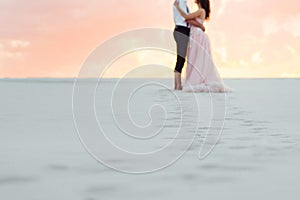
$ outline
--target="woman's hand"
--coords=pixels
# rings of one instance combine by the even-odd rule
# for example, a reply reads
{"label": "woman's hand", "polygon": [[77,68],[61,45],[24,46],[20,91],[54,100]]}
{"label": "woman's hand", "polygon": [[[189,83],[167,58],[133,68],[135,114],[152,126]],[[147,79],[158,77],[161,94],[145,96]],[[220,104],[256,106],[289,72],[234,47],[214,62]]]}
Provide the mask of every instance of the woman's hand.
{"label": "woman's hand", "polygon": [[179,2],[176,0],[175,0],[174,5],[177,9],[179,6]]}

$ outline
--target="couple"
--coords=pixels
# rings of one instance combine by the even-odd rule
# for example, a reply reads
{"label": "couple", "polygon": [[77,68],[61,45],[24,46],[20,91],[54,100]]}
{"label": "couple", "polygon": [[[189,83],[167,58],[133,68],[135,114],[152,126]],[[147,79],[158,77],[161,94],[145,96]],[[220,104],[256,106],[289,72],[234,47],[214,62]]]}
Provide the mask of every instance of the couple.
{"label": "couple", "polygon": [[[195,2],[198,6],[198,10],[192,13],[189,12],[186,0],[176,0],[174,3],[173,13],[174,11],[174,19],[176,26],[174,32],[174,36],[177,46],[177,60],[175,68],[175,90],[183,90],[189,92],[227,92],[230,90],[225,87],[219,74],[217,69],[214,64],[212,58],[209,39],[205,32],[204,22],[209,19],[210,13],[210,4],[209,0],[195,0]],[[181,74],[187,54],[188,49],[188,62],[186,71],[185,84],[183,88],[181,84]]]}

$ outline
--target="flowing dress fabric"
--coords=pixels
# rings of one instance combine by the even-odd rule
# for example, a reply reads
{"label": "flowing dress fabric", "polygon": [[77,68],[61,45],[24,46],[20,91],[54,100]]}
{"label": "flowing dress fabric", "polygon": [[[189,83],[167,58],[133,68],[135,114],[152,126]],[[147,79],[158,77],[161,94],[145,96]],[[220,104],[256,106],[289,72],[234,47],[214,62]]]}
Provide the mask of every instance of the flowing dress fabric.
{"label": "flowing dress fabric", "polygon": [[[186,71],[185,84],[183,90],[187,92],[230,92],[231,90],[224,85],[222,80],[216,67],[215,66],[212,58],[210,42],[208,37],[206,33],[204,33],[201,29],[191,26],[190,41],[188,60],[188,63]],[[197,21],[203,24],[204,20],[197,18]]]}

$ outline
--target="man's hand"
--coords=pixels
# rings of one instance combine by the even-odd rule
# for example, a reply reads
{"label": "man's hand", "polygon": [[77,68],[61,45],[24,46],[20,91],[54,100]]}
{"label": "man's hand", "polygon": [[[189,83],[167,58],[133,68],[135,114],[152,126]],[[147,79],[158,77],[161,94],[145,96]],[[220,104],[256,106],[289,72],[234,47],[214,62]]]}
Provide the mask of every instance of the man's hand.
{"label": "man's hand", "polygon": [[204,32],[205,32],[205,28],[203,24],[199,23],[197,20],[194,19],[188,20],[185,21],[191,25],[195,26],[199,28]]}

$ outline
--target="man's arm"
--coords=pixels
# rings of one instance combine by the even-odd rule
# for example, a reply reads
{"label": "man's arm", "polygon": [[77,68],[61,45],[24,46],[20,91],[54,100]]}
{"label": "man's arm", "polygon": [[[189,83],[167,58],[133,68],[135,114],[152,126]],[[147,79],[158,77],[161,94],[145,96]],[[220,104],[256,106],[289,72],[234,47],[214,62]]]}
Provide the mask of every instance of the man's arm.
{"label": "man's arm", "polygon": [[176,0],[174,3],[174,5],[177,9],[181,15],[183,17],[187,20],[193,19],[198,17],[202,15],[201,14],[205,11],[203,9],[199,9],[196,11],[190,14],[184,13],[187,11],[183,11],[179,4],[179,3],[181,3]]}
{"label": "man's arm", "polygon": [[191,25],[198,27],[198,28],[202,29],[203,32],[205,32],[205,28],[203,24],[199,23],[197,20],[193,19],[189,20],[187,20],[185,21]]}

